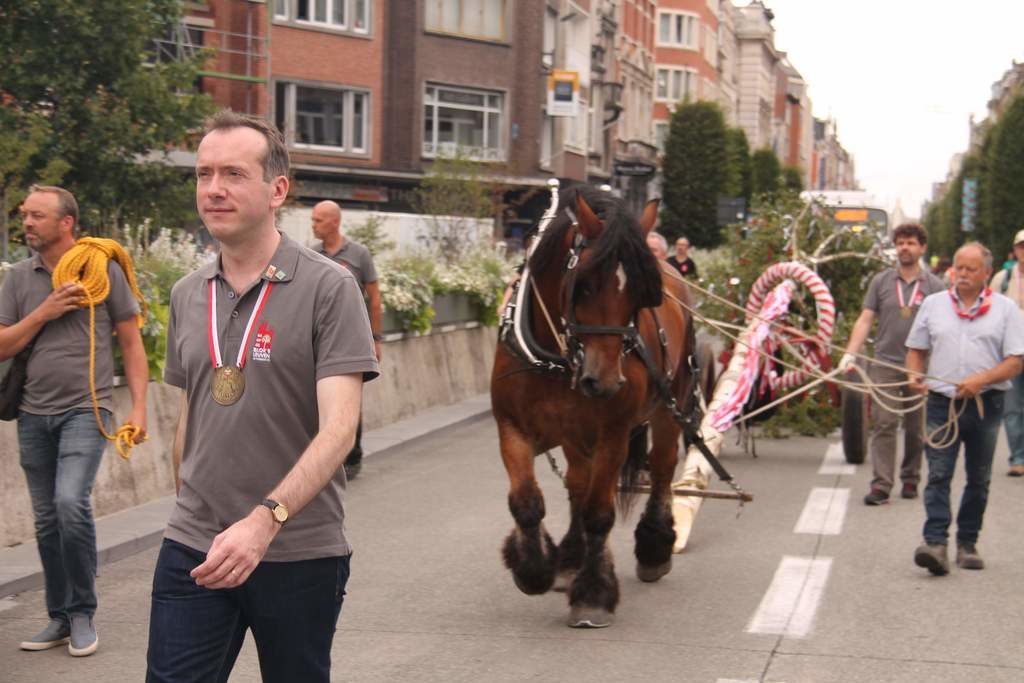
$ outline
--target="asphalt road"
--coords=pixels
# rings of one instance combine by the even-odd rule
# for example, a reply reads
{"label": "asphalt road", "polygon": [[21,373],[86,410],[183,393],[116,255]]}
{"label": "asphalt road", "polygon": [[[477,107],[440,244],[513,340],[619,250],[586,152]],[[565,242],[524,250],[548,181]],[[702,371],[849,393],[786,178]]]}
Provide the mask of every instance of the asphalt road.
{"label": "asphalt road", "polygon": [[[911,562],[924,517],[920,499],[870,509],[861,503],[871,472],[866,464],[849,473],[820,473],[830,440],[802,438],[759,442],[757,460],[730,445],[723,460],[755,498],[738,517],[735,503],[706,501],[685,554],[676,556],[673,571],[655,585],[635,579],[631,547],[634,518],[616,526],[611,539],[623,596],[613,627],[600,630],[567,629],[568,606],[562,593],[531,597],[519,593],[500,561],[499,548],[512,523],[506,507],[506,482],[490,418],[426,437],[367,461],[348,501],[349,531],[356,548],[351,579],[334,646],[335,681],[765,681],[769,682],[924,681],[1004,682],[1024,680],[1024,603],[1019,592],[1024,581],[1024,480],[1005,477],[1005,444],[1000,444],[980,550],[988,563],[986,570],[933,578]],[[72,659],[62,648],[40,653],[19,652],[17,643],[45,623],[41,591],[0,600],[0,681],[41,683],[65,679],[108,683],[143,680],[153,550],[104,567],[100,578],[99,653],[86,659]],[[548,501],[548,527],[557,538],[567,528],[567,505],[559,482],[540,458],[537,469]],[[254,647],[247,642],[231,680],[260,680]]]}

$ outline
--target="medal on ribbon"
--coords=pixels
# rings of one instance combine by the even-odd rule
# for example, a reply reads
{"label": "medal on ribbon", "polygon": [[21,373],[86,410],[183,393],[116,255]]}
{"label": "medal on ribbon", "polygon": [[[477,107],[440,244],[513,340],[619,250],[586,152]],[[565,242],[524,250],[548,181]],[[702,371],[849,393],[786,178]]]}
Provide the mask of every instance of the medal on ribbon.
{"label": "medal on ribbon", "polygon": [[920,280],[916,281],[913,289],[908,300],[904,300],[903,288],[901,279],[897,276],[896,281],[896,289],[897,297],[901,318],[906,319],[910,319],[913,313],[912,306],[916,303],[920,286]]}
{"label": "medal on ribbon", "polygon": [[215,277],[209,280],[208,313],[208,338],[211,360],[214,370],[211,386],[211,394],[214,401],[223,406],[230,406],[237,402],[245,391],[245,380],[243,371],[247,358],[247,351],[255,323],[260,315],[273,286],[272,282],[264,281],[243,334],[242,342],[234,365],[224,365],[220,350],[219,331],[217,317],[216,286]]}

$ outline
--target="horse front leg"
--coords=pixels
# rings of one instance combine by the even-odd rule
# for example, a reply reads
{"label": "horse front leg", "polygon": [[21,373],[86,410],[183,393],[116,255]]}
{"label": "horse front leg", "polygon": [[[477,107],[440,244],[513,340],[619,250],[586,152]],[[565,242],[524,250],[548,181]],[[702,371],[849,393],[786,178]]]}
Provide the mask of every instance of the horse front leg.
{"label": "horse front leg", "polygon": [[581,515],[585,546],[583,563],[571,587],[569,596],[570,610],[569,625],[573,627],[596,628],[609,626],[612,622],[614,612],[619,600],[619,589],[611,553],[607,546],[607,539],[615,520],[614,500],[619,473],[625,457],[628,437],[624,434],[619,438],[605,438],[592,460],[590,483],[582,506]]}
{"label": "horse front leg", "polygon": [[563,446],[568,465],[565,481],[569,496],[571,517],[569,529],[558,545],[558,570],[554,587],[555,591],[566,592],[572,584],[584,562],[586,543],[583,530],[582,509],[590,478],[590,461],[583,452],[570,446]]}
{"label": "horse front leg", "polygon": [[534,448],[522,433],[507,423],[498,423],[501,455],[510,480],[509,509],[517,525],[506,539],[503,548],[503,557],[506,565],[512,572],[515,584],[522,592],[531,595],[544,593],[551,589],[555,576],[557,561],[557,550],[542,521],[545,515],[544,499],[534,476]]}
{"label": "horse front leg", "polygon": [[673,497],[671,483],[678,460],[678,446],[681,429],[666,410],[660,408],[651,420],[652,447],[648,459],[651,477],[651,493],[644,511],[634,531],[635,545],[634,551],[637,562],[636,572],[639,579],[645,582],[656,581],[669,572],[672,566],[672,552],[676,537],[673,521],[672,508]]}

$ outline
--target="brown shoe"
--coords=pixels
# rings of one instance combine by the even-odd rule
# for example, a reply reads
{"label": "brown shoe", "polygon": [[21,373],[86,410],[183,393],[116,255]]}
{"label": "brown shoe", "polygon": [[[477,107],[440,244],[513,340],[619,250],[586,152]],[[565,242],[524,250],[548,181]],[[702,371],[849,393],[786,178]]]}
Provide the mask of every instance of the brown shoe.
{"label": "brown shoe", "polygon": [[1013,464],[1010,468],[1007,474],[1012,477],[1020,477],[1024,476],[1024,464]]}
{"label": "brown shoe", "polygon": [[917,485],[908,482],[903,484],[901,492],[901,497],[904,499],[916,499],[918,496]]}
{"label": "brown shoe", "polygon": [[956,562],[958,566],[964,569],[975,570],[979,570],[984,569],[984,561],[977,552],[974,543],[963,543],[958,545]]}
{"label": "brown shoe", "polygon": [[919,546],[915,552],[914,559],[916,565],[927,569],[932,574],[938,576],[948,574],[949,570],[949,565],[947,555],[947,544],[940,544],[924,543]]}

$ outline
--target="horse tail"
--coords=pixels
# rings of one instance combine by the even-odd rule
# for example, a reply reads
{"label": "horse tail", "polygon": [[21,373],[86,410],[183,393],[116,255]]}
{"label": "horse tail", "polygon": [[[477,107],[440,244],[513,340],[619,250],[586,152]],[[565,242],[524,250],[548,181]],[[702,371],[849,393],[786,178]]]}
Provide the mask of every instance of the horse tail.
{"label": "horse tail", "polygon": [[624,515],[628,514],[638,494],[631,489],[637,484],[640,472],[645,469],[647,454],[647,446],[648,424],[644,423],[631,429],[628,442],[627,457],[620,472],[620,487],[617,500],[619,510]]}

